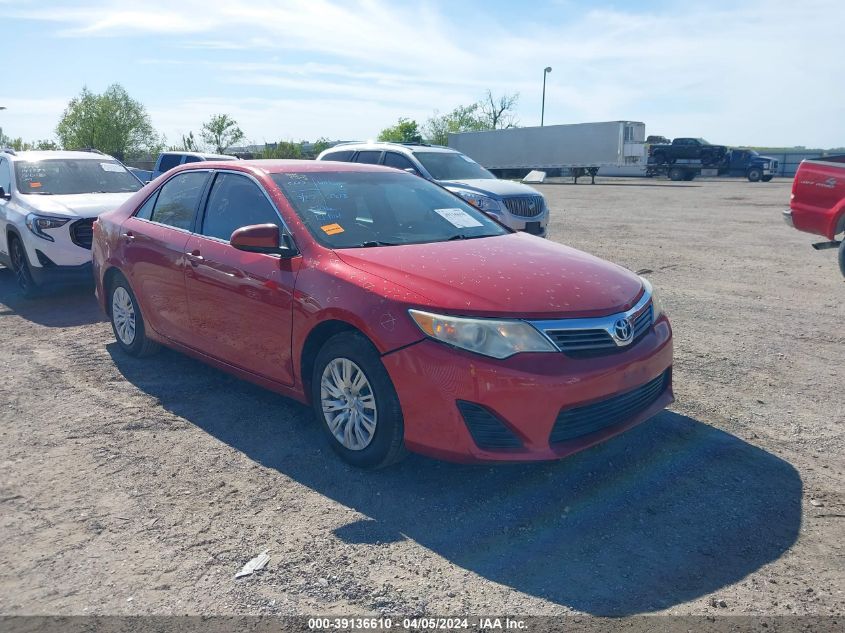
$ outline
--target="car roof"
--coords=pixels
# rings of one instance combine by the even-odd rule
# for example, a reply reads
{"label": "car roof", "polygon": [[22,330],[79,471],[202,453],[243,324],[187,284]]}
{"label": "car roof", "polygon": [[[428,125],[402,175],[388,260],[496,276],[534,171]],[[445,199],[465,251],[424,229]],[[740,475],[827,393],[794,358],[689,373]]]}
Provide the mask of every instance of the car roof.
{"label": "car roof", "polygon": [[180,171],[211,169],[230,169],[268,174],[302,172],[369,172],[402,173],[393,168],[377,165],[325,160],[326,161],[285,159],[252,159],[248,160],[210,161],[199,163],[191,163],[179,166],[169,173]]}
{"label": "car roof", "polygon": [[83,151],[43,150],[29,150],[12,153],[6,152],[3,155],[13,161],[36,161],[53,159],[96,160],[116,160],[111,156],[97,152]]}
{"label": "car roof", "polygon": [[171,150],[173,151],[168,151],[162,152],[162,155],[194,156],[208,160],[235,160],[238,158],[233,155],[218,154],[210,153],[186,151]]}
{"label": "car roof", "polygon": [[459,153],[455,149],[443,146],[426,144],[410,143],[380,142],[351,142],[337,145],[326,150],[325,153],[329,154],[335,151],[351,150],[355,151],[364,150],[397,150],[412,154],[418,152],[430,152]]}

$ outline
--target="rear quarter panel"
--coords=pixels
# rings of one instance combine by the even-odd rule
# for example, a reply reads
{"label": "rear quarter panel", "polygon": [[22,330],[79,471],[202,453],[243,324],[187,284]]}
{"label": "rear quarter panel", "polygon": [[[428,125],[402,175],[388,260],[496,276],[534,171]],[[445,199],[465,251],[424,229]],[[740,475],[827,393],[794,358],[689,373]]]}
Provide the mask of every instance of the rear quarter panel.
{"label": "rear quarter panel", "polygon": [[800,165],[793,182],[792,195],[790,205],[793,223],[796,229],[806,232],[824,236],[832,240],[838,232],[843,230],[842,221],[845,216],[845,163],[822,161],[803,161]]}

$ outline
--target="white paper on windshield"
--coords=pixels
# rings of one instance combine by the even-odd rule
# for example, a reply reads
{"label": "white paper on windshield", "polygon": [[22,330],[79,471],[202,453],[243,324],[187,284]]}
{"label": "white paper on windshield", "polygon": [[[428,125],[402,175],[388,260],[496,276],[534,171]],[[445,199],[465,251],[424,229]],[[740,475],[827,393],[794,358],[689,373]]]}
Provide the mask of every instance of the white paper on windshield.
{"label": "white paper on windshield", "polygon": [[115,172],[120,173],[124,171],[123,167],[120,165],[115,163],[101,162],[100,166],[103,171],[110,172]]}
{"label": "white paper on windshield", "polygon": [[457,208],[445,208],[443,209],[435,209],[434,211],[457,228],[464,228],[479,227],[483,226],[482,223],[475,219],[464,210]]}

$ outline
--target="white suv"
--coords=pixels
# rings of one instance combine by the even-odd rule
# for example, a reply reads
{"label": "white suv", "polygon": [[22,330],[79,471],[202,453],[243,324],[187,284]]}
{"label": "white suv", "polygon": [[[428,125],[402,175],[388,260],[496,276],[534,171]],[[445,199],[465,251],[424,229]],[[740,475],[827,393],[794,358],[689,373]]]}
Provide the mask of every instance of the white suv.
{"label": "white suv", "polygon": [[490,172],[467,156],[451,148],[420,143],[344,143],[325,150],[316,160],[365,163],[382,165],[411,172],[438,184],[465,200],[512,229],[546,237],[549,214],[544,197],[536,190],[524,184],[498,179]]}
{"label": "white suv", "polygon": [[34,295],[39,287],[57,283],[89,282],[93,280],[91,264],[92,226],[98,215],[118,207],[144,185],[116,159],[98,152],[78,151],[15,151],[6,149],[0,151],[0,262],[14,271],[20,290],[27,296]]}

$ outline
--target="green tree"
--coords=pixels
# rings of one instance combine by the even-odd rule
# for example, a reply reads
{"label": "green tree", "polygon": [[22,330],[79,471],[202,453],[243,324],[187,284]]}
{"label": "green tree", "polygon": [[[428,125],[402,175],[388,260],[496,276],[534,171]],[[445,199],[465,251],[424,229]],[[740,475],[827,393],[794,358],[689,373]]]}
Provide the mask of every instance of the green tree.
{"label": "green tree", "polygon": [[315,157],[323,151],[327,149],[333,145],[329,139],[325,137],[320,137],[313,143],[312,148],[312,152]]}
{"label": "green tree", "polygon": [[422,138],[416,121],[400,117],[396,125],[383,129],[378,136],[378,141],[399,142],[406,142],[410,143],[417,142],[421,142]]}
{"label": "green tree", "polygon": [[448,134],[485,129],[483,124],[479,117],[480,103],[474,103],[466,106],[459,106],[450,112],[442,115],[435,111],[434,116],[429,119],[423,127],[427,139],[432,143],[442,145],[448,145]]}
{"label": "green tree", "polygon": [[266,145],[264,150],[261,155],[262,158],[273,159],[297,159],[302,158],[302,150],[301,145],[292,141],[280,141],[274,144],[270,144]]}
{"label": "green tree", "polygon": [[80,94],[69,102],[56,128],[56,133],[62,146],[66,149],[95,148],[122,160],[135,156],[158,152],[163,145],[163,140],[155,131],[144,106],[132,98],[120,84],[112,84],[101,94],[95,94],[84,86]]}
{"label": "green tree", "polygon": [[244,134],[238,126],[237,122],[226,114],[218,114],[212,116],[202,127],[201,136],[206,143],[214,148],[217,153],[223,153],[230,147],[236,144],[244,138]]}

